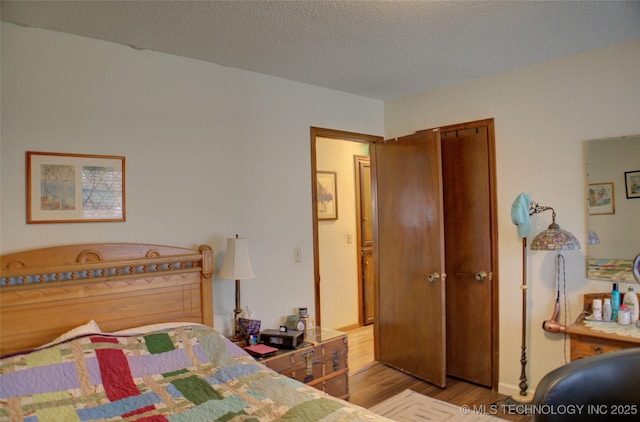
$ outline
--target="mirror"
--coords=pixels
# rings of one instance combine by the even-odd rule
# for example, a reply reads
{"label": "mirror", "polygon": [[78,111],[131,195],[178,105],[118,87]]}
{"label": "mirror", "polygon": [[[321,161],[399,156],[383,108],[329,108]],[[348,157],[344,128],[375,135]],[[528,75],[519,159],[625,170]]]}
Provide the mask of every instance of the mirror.
{"label": "mirror", "polygon": [[587,175],[587,207],[588,213],[587,278],[594,279],[631,282],[636,281],[632,267],[634,259],[640,252],[640,135],[586,141]]}

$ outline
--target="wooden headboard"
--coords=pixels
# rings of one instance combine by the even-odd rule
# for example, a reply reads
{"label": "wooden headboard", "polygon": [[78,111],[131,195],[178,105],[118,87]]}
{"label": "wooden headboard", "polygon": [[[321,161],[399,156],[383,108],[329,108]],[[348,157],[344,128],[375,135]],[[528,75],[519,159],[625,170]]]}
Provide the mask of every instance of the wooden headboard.
{"label": "wooden headboard", "polygon": [[200,246],[198,250],[167,246],[126,243],[104,243],[71,245],[37,249],[4,255],[0,259],[0,355],[33,348],[48,342],[67,331],[94,319],[103,331],[108,332],[146,324],[176,321],[193,322],[213,326],[213,306],[212,277],[214,270],[213,250],[207,245]]}

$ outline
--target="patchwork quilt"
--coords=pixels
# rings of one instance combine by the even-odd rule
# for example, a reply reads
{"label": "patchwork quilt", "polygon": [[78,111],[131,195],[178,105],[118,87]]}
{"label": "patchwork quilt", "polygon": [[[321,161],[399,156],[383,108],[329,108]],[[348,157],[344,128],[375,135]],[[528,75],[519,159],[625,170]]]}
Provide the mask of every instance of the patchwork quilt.
{"label": "patchwork quilt", "polygon": [[233,353],[232,345],[216,331],[202,326],[188,326],[140,335],[123,335],[95,334],[73,339],[57,345],[0,360],[0,421],[93,421],[97,420],[156,421],[306,421],[382,421],[387,419],[274,372],[244,353]]}

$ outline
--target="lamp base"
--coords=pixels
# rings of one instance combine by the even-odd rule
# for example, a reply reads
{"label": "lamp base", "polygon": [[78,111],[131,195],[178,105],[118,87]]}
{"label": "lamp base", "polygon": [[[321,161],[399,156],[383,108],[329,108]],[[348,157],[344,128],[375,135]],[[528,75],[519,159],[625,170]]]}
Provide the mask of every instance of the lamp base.
{"label": "lamp base", "polygon": [[248,345],[246,340],[245,337],[232,335],[232,336],[227,337],[230,341],[239,346],[242,348],[246,347]]}
{"label": "lamp base", "polygon": [[506,398],[501,404],[502,408],[504,409],[505,413],[511,414],[526,415],[532,415],[532,411],[533,395],[529,393],[526,395],[513,395]]}

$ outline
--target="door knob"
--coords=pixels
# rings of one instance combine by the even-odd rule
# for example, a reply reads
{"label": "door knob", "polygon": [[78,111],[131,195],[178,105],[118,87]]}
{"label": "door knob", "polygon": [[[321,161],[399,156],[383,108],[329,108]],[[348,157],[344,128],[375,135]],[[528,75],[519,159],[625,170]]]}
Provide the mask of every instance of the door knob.
{"label": "door knob", "polygon": [[475,279],[479,281],[482,281],[486,279],[487,278],[487,274],[485,271],[481,271],[475,274]]}
{"label": "door knob", "polygon": [[433,273],[428,275],[428,281],[433,282],[435,282],[439,280],[440,279],[440,275],[436,272]]}

